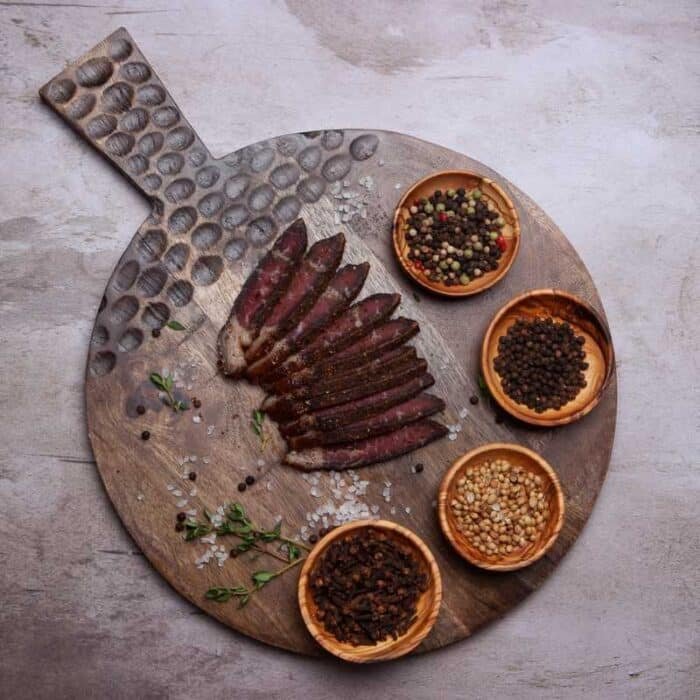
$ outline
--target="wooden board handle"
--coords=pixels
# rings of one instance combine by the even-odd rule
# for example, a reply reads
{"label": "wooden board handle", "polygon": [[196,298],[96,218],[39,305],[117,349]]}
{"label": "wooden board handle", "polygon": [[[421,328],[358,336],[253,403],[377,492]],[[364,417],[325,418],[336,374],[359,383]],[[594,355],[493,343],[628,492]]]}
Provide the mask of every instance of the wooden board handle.
{"label": "wooden board handle", "polygon": [[212,158],[127,31],[120,28],[64,70],[40,89],[42,99],[92,145],[103,154],[133,183],[149,198],[174,202],[183,194],[179,185],[183,174],[197,169]]}

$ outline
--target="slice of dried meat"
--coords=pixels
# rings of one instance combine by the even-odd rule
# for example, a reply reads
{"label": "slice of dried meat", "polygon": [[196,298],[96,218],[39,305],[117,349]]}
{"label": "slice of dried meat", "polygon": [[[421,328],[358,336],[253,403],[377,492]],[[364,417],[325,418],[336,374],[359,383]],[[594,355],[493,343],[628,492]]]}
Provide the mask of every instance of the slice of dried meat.
{"label": "slice of dried meat", "polygon": [[326,360],[321,360],[313,365],[283,377],[272,384],[265,384],[266,388],[278,394],[288,393],[297,387],[323,379],[365,364],[378,356],[402,345],[419,331],[418,323],[410,319],[401,317],[380,324],[367,335],[345,349],[331,356]]}
{"label": "slice of dried meat", "polygon": [[[348,309],[309,344],[287,359],[271,373],[267,371],[267,380],[272,381],[273,377],[278,378],[287,373],[295,372],[304,367],[309,366],[321,358],[340,351],[367,334],[377,325],[389,317],[399,303],[401,298],[399,294],[375,294],[360,301]],[[264,371],[258,367],[251,367],[248,372],[250,377],[260,376]]]}
{"label": "slice of dried meat", "polygon": [[353,442],[389,432],[422,418],[426,418],[444,409],[445,405],[443,400],[431,394],[423,393],[417,396],[385,410],[377,414],[332,431],[310,431],[299,436],[291,437],[288,442],[290,448],[297,451],[311,447]]}
{"label": "slice of dried meat", "polygon": [[324,409],[335,405],[344,404],[400,385],[413,378],[425,373],[427,369],[427,362],[421,358],[409,360],[393,370],[386,373],[381,372],[363,381],[355,381],[351,386],[337,390],[331,390],[314,393],[306,398],[300,399],[293,395],[273,396],[268,396],[263,403],[262,408],[269,416],[276,420],[287,420],[306,413]]}
{"label": "slice of dried meat", "polygon": [[314,339],[328,324],[345,311],[359,293],[366,279],[369,269],[368,262],[357,265],[347,265],[340,269],[330,282],[323,293],[308,312],[287,335],[277,342],[266,356],[261,358],[250,367],[248,373],[249,378],[262,381],[263,386],[267,386],[265,379],[269,376],[273,376],[278,367],[293,353]]}
{"label": "slice of dried meat", "polygon": [[312,245],[305,257],[294,273],[287,289],[281,296],[260,329],[257,336],[245,353],[246,363],[249,365],[262,356],[272,347],[276,340],[284,335],[311,307],[322,293],[336,270],[342,257],[346,239],[341,232],[335,236],[323,239]]}
{"label": "slice of dried meat", "polygon": [[284,459],[285,463],[305,471],[310,471],[322,469],[337,470],[360,467],[389,460],[412,451],[442,437],[448,432],[446,426],[431,420],[419,420],[389,433],[359,441],[348,445],[311,448],[299,451],[290,451]]}
{"label": "slice of dried meat", "polygon": [[344,404],[335,406],[312,413],[305,414],[292,421],[282,423],[278,426],[285,439],[311,430],[330,431],[335,430],[343,426],[378,413],[387,408],[400,403],[428,388],[434,384],[434,378],[428,372],[399,386]]}
{"label": "slice of dried meat", "polygon": [[244,351],[253,341],[260,327],[276,301],[287,288],[293,271],[306,250],[307,242],[306,225],[302,219],[298,219],[278,237],[272,248],[262,259],[248,278],[235,301],[227,322],[219,333],[218,342],[219,363],[224,374],[234,377],[241,376],[245,369]]}

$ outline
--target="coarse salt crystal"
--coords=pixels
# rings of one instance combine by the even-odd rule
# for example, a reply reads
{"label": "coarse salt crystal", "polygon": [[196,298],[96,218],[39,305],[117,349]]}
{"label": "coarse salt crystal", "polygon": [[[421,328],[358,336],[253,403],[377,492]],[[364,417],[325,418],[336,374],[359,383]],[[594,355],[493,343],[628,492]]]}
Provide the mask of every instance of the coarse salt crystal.
{"label": "coarse salt crystal", "polygon": [[462,408],[459,413],[460,418],[464,419],[468,415],[468,411],[466,408]]}
{"label": "coarse salt crystal", "polygon": [[210,462],[210,458],[208,457],[204,457],[203,460],[203,464],[209,464]]}
{"label": "coarse salt crystal", "polygon": [[217,537],[216,533],[211,533],[208,535],[200,537],[201,542],[213,545],[215,542]]}
{"label": "coarse salt crystal", "polygon": [[168,491],[174,491],[176,487],[174,485],[170,484],[169,483],[166,487]]}
{"label": "coarse salt crystal", "polygon": [[391,515],[395,515],[396,513],[396,507],[391,507],[390,512]]}
{"label": "coarse salt crystal", "polygon": [[192,517],[195,517],[197,514],[197,509],[195,508],[193,508],[186,511],[186,514]]}
{"label": "coarse salt crystal", "polygon": [[196,496],[198,492],[196,487],[195,487],[191,489],[190,494],[189,492],[190,497],[194,497]]}
{"label": "coarse salt crystal", "polygon": [[139,501],[143,501],[145,497],[144,496],[143,494],[138,494],[137,496],[137,500]]}
{"label": "coarse salt crystal", "polygon": [[177,501],[176,505],[178,508],[182,508],[186,506],[188,504],[188,500],[186,499],[181,499]]}
{"label": "coarse salt crystal", "polygon": [[212,435],[215,430],[215,425],[211,425],[207,427],[207,435],[210,436]]}
{"label": "coarse salt crystal", "polygon": [[172,491],[172,495],[175,497],[181,497],[183,494],[181,490],[177,489],[176,489]]}
{"label": "coarse salt crystal", "polygon": [[194,415],[192,419],[193,423],[194,423],[198,424],[201,423],[201,416],[197,415]]}
{"label": "coarse salt crystal", "polygon": [[405,507],[405,509],[404,509],[406,513],[406,514],[410,514],[411,512],[411,508],[409,507]]}

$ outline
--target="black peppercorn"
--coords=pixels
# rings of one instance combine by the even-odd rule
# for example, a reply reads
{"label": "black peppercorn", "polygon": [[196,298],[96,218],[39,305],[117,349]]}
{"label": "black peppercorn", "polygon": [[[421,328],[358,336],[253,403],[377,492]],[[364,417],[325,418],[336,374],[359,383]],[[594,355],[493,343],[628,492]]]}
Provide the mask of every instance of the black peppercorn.
{"label": "black peppercorn", "polygon": [[251,475],[247,475],[245,479],[245,483],[249,486],[253,485],[255,482],[255,477]]}
{"label": "black peppercorn", "polygon": [[182,512],[179,512],[176,517],[177,519],[177,521],[181,522],[185,521],[187,517],[186,513]]}
{"label": "black peppercorn", "polygon": [[183,531],[185,527],[184,523],[180,522],[177,522],[175,526],[175,530],[179,532]]}
{"label": "black peppercorn", "polygon": [[197,476],[196,472],[192,471],[188,473],[188,476],[189,480],[194,481],[196,480]]}
{"label": "black peppercorn", "polygon": [[424,468],[424,466],[422,463],[418,463],[414,466],[413,470],[415,473],[419,473],[423,472]]}
{"label": "black peppercorn", "polygon": [[146,410],[144,406],[143,405],[139,405],[136,407],[136,411],[138,415],[142,415],[145,414]]}
{"label": "black peppercorn", "polygon": [[150,436],[150,432],[148,430],[144,430],[141,434],[141,439],[144,440],[149,440]]}
{"label": "black peppercorn", "polygon": [[312,544],[314,544],[318,542],[318,536],[314,533],[309,536],[309,542]]}
{"label": "black peppercorn", "polygon": [[201,407],[202,403],[200,399],[196,398],[195,397],[192,401],[194,407],[198,409],[199,408]]}
{"label": "black peppercorn", "polygon": [[161,332],[160,329],[156,328],[154,328],[153,330],[152,328],[151,334],[153,338],[157,338],[159,337]]}
{"label": "black peppercorn", "polygon": [[469,400],[472,405],[474,405],[478,404],[479,400],[478,396],[476,395],[472,395]]}
{"label": "black peppercorn", "polygon": [[234,558],[234,559],[238,556],[239,552],[234,548],[232,549],[231,549],[229,554],[230,556],[230,558]]}
{"label": "black peppercorn", "polygon": [[240,482],[237,487],[237,488],[239,492],[243,492],[245,491],[247,487],[245,482]]}

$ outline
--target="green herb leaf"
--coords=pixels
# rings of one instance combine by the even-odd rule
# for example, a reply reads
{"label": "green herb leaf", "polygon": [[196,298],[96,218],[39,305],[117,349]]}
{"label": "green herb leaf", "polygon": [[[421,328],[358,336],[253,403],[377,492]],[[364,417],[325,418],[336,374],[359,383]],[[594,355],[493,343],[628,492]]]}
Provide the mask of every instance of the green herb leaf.
{"label": "green herb leaf", "polygon": [[168,328],[169,328],[176,331],[183,331],[186,329],[185,328],[182,324],[175,320],[171,320],[166,324]]}
{"label": "green herb leaf", "polygon": [[167,390],[164,378],[158,373],[152,373],[150,376],[150,381],[158,388],[163,391],[167,391]]}
{"label": "green herb leaf", "polygon": [[272,580],[276,577],[276,573],[268,571],[259,571],[254,573],[253,573],[251,577],[257,588],[261,588]]}
{"label": "green herb leaf", "polygon": [[206,590],[205,596],[207,599],[222,603],[230,600],[234,593],[231,589],[223,587],[216,587]]}
{"label": "green herb leaf", "polygon": [[288,557],[290,562],[297,560],[301,555],[301,551],[296,545],[292,544],[287,544],[288,552]]}
{"label": "green herb leaf", "polygon": [[478,376],[477,382],[478,380],[478,386],[481,392],[485,394],[488,394],[488,388],[482,375],[480,373]]}
{"label": "green herb leaf", "polygon": [[241,596],[238,598],[239,602],[238,607],[240,609],[246,606],[249,601],[250,597],[249,594],[248,594]]}

